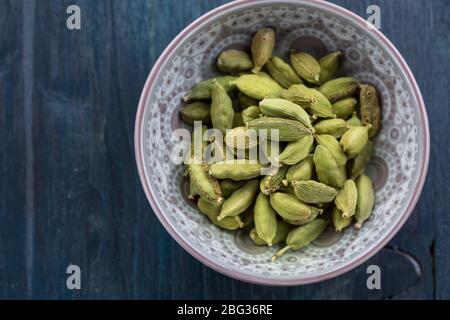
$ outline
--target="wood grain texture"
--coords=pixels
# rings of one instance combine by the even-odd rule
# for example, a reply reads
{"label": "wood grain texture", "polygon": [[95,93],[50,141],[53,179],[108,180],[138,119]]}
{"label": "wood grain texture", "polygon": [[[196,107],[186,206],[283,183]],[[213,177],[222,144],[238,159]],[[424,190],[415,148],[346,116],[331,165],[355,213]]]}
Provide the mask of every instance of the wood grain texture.
{"label": "wood grain texture", "polygon": [[[431,157],[427,181],[420,200],[410,219],[388,246],[362,266],[335,279],[308,286],[285,288],[252,285],[230,279],[204,266],[183,250],[166,232],[153,213],[145,197],[135,169],[133,135],[136,106],[147,75],[159,55],[173,38],[188,24],[207,11],[227,1],[223,0],[132,0],[90,0],[32,1],[2,0],[0,4],[0,135],[1,142],[0,171],[0,298],[76,299],[80,298],[211,299],[223,298],[236,299],[417,299],[450,298],[450,237],[450,219],[446,209],[450,207],[448,192],[450,150],[447,146],[450,118],[448,110],[450,59],[449,18],[450,4],[447,0],[434,0],[432,6],[427,0],[371,1],[332,0],[364,17],[369,4],[378,4],[382,12],[382,31],[399,49],[415,74],[425,100],[431,125]],[[65,27],[66,8],[71,4],[79,4],[82,14],[82,30],[70,31]],[[82,269],[82,291],[66,290],[66,268],[72,262]],[[366,266],[376,264],[381,267],[383,289],[371,291],[366,288]]]}

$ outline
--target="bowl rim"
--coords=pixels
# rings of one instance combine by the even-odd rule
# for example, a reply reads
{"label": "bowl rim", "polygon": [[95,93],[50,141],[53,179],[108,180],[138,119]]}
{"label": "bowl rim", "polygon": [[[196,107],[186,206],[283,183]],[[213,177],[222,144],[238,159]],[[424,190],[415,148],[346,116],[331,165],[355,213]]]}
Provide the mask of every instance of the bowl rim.
{"label": "bowl rim", "polygon": [[[163,212],[159,208],[147,181],[144,166],[142,137],[143,119],[146,104],[156,77],[170,55],[184,37],[205,22],[226,10],[256,2],[270,2],[271,0],[236,0],[210,10],[195,20],[182,30],[168,45],[157,60],[147,78],[140,98],[136,115],[134,138],[135,156],[140,180],[147,198],[156,216],[171,236],[183,248],[203,264],[218,272],[234,279],[253,284],[277,286],[291,286],[315,283],[337,277],[361,265],[383,248],[397,233],[409,217],[416,205],[424,185],[429,164],[430,138],[428,118],[423,98],[414,76],[401,54],[385,35],[377,29],[371,30],[376,38],[385,45],[388,50],[397,60],[413,90],[423,122],[423,146],[422,165],[416,186],[412,194],[411,200],[397,223],[387,235],[372,246],[370,250],[360,256],[348,261],[347,264],[338,269],[320,274],[300,278],[284,279],[269,278],[241,273],[239,271],[229,270],[222,265],[211,260],[205,255],[193,248],[188,242],[183,239],[167,220]],[[351,19],[358,24],[367,27],[366,20],[349,10],[338,5],[320,0],[284,0],[279,2],[298,4],[307,3],[336,12]]]}

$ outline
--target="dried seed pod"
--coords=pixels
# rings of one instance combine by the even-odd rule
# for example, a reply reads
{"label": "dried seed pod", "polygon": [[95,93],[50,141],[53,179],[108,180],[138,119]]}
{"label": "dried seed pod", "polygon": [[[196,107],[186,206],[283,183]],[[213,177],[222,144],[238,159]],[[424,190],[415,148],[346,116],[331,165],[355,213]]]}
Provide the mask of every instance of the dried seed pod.
{"label": "dried seed pod", "polygon": [[307,127],[311,133],[315,133],[311,123],[310,118],[308,114],[302,107],[294,103],[287,100],[278,98],[272,99],[268,99],[266,98],[259,103],[260,110],[266,115],[270,117],[291,119],[293,120],[297,120]]}
{"label": "dried seed pod", "polygon": [[228,197],[235,191],[241,187],[245,184],[245,181],[235,181],[228,179],[224,179],[219,182],[220,187],[221,191],[223,197],[227,198]]}
{"label": "dried seed pod", "polygon": [[227,129],[231,129],[233,126],[234,116],[234,112],[232,102],[225,89],[221,86],[219,82],[215,80],[213,82],[211,92],[211,109],[210,113],[213,127],[219,130],[225,135]]}
{"label": "dried seed pod", "polygon": [[337,188],[341,188],[344,184],[346,179],[346,171],[344,166],[339,166],[335,158],[331,152],[326,148],[320,145],[318,145],[315,150],[313,158],[318,179],[318,181],[330,186]]}
{"label": "dried seed pod", "polygon": [[348,217],[346,218],[342,217],[342,212],[336,207],[334,205],[331,211],[331,220],[335,229],[335,231],[340,232],[344,229],[351,225],[351,224],[353,220],[353,216]]}
{"label": "dried seed pod", "polygon": [[282,90],[282,87],[274,80],[269,77],[263,76],[260,74],[244,74],[235,80],[229,83],[236,86],[242,92],[248,96],[254,99],[261,100],[270,95],[277,94]]}
{"label": "dried seed pod", "polygon": [[344,184],[343,188],[339,190],[336,196],[335,200],[335,204],[338,209],[342,212],[342,217],[347,218],[353,216],[355,213],[357,203],[358,195],[358,191],[354,181],[349,178]]}
{"label": "dried seed pod", "polygon": [[[275,235],[272,241],[273,246],[274,245],[285,241],[287,235],[292,228],[292,226],[288,223],[284,221],[277,221],[277,227]],[[258,246],[267,245],[267,243],[261,238],[258,235],[256,228],[255,228],[250,231],[250,237],[253,241],[255,245],[260,245]]]}
{"label": "dried seed pod", "polygon": [[189,165],[189,172],[190,182],[201,196],[210,201],[213,202],[221,203],[223,200],[221,193],[220,187],[218,182],[215,178],[208,174],[208,166],[204,164],[198,164],[193,161]]}
{"label": "dried seed pod", "polygon": [[281,58],[277,57],[273,57],[266,63],[266,67],[269,73],[279,84],[285,88],[289,88],[292,85],[297,84],[301,84],[303,83],[301,79],[290,65],[282,60]]}
{"label": "dried seed pod", "polygon": [[299,85],[294,85],[285,90],[280,91],[280,97],[291,102],[295,103],[308,110],[309,113],[322,118],[334,118],[336,117],[333,112],[331,103],[329,101],[321,92],[315,89],[306,87],[306,86],[301,84]]}
{"label": "dried seed pod", "polygon": [[358,155],[354,158],[349,161],[348,170],[349,174],[352,179],[356,179],[357,177],[363,173],[366,165],[370,160],[372,156],[374,151],[374,147],[372,142],[368,140],[368,142]]}
{"label": "dried seed pod", "polygon": [[227,131],[225,138],[225,142],[228,147],[239,149],[249,149],[258,146],[258,139],[255,131],[247,130],[246,127],[239,126],[241,127],[236,127],[231,130]]}
{"label": "dried seed pod", "polygon": [[228,50],[222,51],[218,58],[217,63],[217,67],[220,71],[230,73],[237,73],[249,70],[253,68],[253,63],[248,53],[244,51],[230,49],[232,50]]}
{"label": "dried seed pod", "polygon": [[[210,79],[201,82],[194,86],[183,99],[186,103],[187,102],[198,100],[206,100],[211,99],[211,90],[214,79]],[[228,92],[232,91],[236,86],[230,83],[230,82],[237,79],[236,77],[232,76],[224,76],[220,77],[216,77],[215,80]]]}
{"label": "dried seed pod", "polygon": [[210,113],[210,105],[206,103],[199,101],[197,101],[189,104],[182,108],[180,113],[183,120],[188,123],[193,124],[195,120],[196,121],[201,121],[206,124],[208,124],[211,122]]}
{"label": "dried seed pod", "polygon": [[337,118],[340,118],[345,120],[351,116],[355,110],[357,104],[357,100],[356,99],[352,97],[348,97],[337,101],[332,104],[333,113],[336,114]]}
{"label": "dried seed pod", "polygon": [[359,86],[358,82],[354,78],[350,77],[343,77],[330,80],[321,85],[318,90],[324,94],[328,98],[330,102],[334,102],[340,99],[347,97],[351,95],[356,91]]}
{"label": "dried seed pod", "polygon": [[314,125],[315,132],[318,134],[326,134],[331,135],[336,138],[338,138],[342,136],[349,128],[350,127],[345,120],[336,118],[338,119],[328,119],[322,120],[318,122]]}
{"label": "dried seed pod", "polygon": [[331,153],[335,159],[339,167],[340,166],[345,166],[347,162],[347,157],[338,140],[331,135],[323,134],[319,134],[321,135],[315,135],[316,140],[318,144],[328,149]]}
{"label": "dried seed pod", "polygon": [[267,195],[276,191],[282,186],[282,182],[285,177],[286,171],[287,173],[288,166],[283,166],[275,169],[277,171],[270,175],[266,175],[261,181],[260,184],[260,188],[261,192]]}
{"label": "dried seed pod", "polygon": [[305,225],[296,228],[290,231],[286,239],[286,246],[280,250],[272,257],[272,261],[277,259],[289,250],[298,250],[308,245],[313,241],[319,237],[326,228],[328,224],[328,221],[321,219],[315,219],[315,220]]}
{"label": "dried seed pod", "polygon": [[370,125],[362,127],[352,127],[347,131],[343,135],[340,140],[340,142],[349,159],[356,157],[364,148],[368,141],[368,132],[370,128]]}
{"label": "dried seed pod", "polygon": [[308,135],[296,141],[291,142],[287,145],[279,156],[278,161],[281,163],[288,165],[294,165],[298,163],[307,157],[312,150],[313,149],[314,139],[312,135]]}
{"label": "dried seed pod", "polygon": [[346,121],[349,126],[352,127],[357,127],[362,126],[362,123],[358,116],[356,112],[353,112],[353,114],[351,118]]}
{"label": "dried seed pod", "polygon": [[254,66],[252,72],[256,73],[260,71],[260,70],[266,63],[272,55],[275,43],[275,33],[273,29],[269,28],[263,28],[258,30],[254,36],[252,40],[251,50]]}
{"label": "dried seed pod", "polygon": [[286,179],[282,181],[284,185],[287,186],[289,182],[296,181],[300,181],[311,180],[313,176],[314,172],[314,165],[313,158],[310,154],[309,156],[299,163],[289,168],[287,172],[286,173]]}
{"label": "dried seed pod", "polygon": [[319,80],[319,84],[321,84],[332,79],[332,78],[337,71],[339,67],[339,57],[342,53],[340,51],[336,51],[328,54],[323,57],[319,60],[319,64],[321,68],[321,70]]}
{"label": "dried seed pod", "polygon": [[262,113],[259,107],[255,105],[256,106],[251,106],[247,108],[242,111],[242,116],[244,124],[248,122],[259,118]]}
{"label": "dried seed pod", "polygon": [[252,204],[257,193],[259,184],[259,180],[250,180],[243,186],[237,190],[233,192],[231,196],[223,202],[220,214],[217,218],[220,222],[224,217],[236,216],[242,213],[248,209]]}
{"label": "dried seed pod", "polygon": [[359,177],[356,181],[356,187],[358,191],[358,197],[355,214],[355,218],[357,222],[355,225],[355,228],[360,229],[363,222],[367,220],[370,216],[372,212],[375,200],[374,192],[372,183],[371,179],[367,176],[363,174],[359,176]]}
{"label": "dried seed pod", "polygon": [[290,56],[292,65],[297,74],[303,79],[311,83],[315,84],[319,83],[319,81],[321,70],[319,63],[314,57],[309,54],[305,52],[296,53],[292,52]]}
{"label": "dried seed pod", "polygon": [[276,234],[277,226],[277,215],[270,205],[268,196],[263,193],[259,193],[256,199],[254,212],[255,226],[258,236],[266,242],[268,246],[272,246],[273,242],[272,242]]}
{"label": "dried seed pod", "polygon": [[337,192],[335,188],[331,187],[319,182],[312,180],[306,181],[293,181],[292,184],[294,191],[296,197],[300,200],[306,203],[316,204],[323,203],[327,203],[333,201],[336,196]]}
{"label": "dried seed pod", "polygon": [[267,130],[268,139],[270,139],[272,135],[272,129],[278,134],[278,141],[282,141],[287,142],[296,141],[302,138],[307,135],[311,135],[309,129],[299,121],[292,120],[280,118],[264,117],[262,118],[256,119],[246,123],[246,127],[249,129],[255,129],[259,134],[261,130]]}
{"label": "dried seed pod", "polygon": [[371,125],[371,128],[369,130],[369,137],[374,137],[379,131],[381,127],[381,111],[379,103],[378,95],[377,90],[373,87],[369,85],[360,85],[360,111],[362,123],[365,125]]}
{"label": "dried seed pod", "polygon": [[200,212],[206,215],[214,225],[227,230],[235,230],[243,227],[244,225],[240,217],[238,216],[230,217],[226,217],[220,221],[217,218],[220,212],[222,205],[223,204],[213,203],[201,197],[200,197],[197,203]]}
{"label": "dried seed pod", "polygon": [[304,203],[297,199],[294,195],[278,192],[270,194],[270,204],[280,216],[284,219],[293,221],[306,219],[310,218],[312,214],[316,211],[322,212],[322,210],[308,205]]}
{"label": "dried seed pod", "polygon": [[218,179],[230,179],[236,181],[247,180],[252,179],[257,177],[261,175],[261,170],[265,167],[258,163],[253,164],[248,160],[227,160],[218,162],[211,165],[209,169],[209,174],[214,177]]}

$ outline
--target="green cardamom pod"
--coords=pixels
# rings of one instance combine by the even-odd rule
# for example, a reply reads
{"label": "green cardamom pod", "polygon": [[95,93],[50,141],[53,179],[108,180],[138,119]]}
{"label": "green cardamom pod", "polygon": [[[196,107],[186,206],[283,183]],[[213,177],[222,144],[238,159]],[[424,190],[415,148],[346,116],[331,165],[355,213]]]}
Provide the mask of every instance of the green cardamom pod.
{"label": "green cardamom pod", "polygon": [[304,203],[297,199],[295,195],[279,192],[270,194],[270,204],[280,216],[284,219],[293,221],[298,220],[307,219],[316,211],[322,212],[322,210],[308,205]]}
{"label": "green cardamom pod", "polygon": [[339,57],[342,53],[340,51],[336,51],[328,54],[323,57],[319,59],[319,63],[321,70],[319,80],[319,84],[321,84],[332,79],[334,75],[337,71],[339,67]]}
{"label": "green cardamom pod", "polygon": [[331,214],[331,220],[335,229],[335,231],[340,232],[344,229],[351,225],[351,224],[353,220],[353,216],[348,217],[346,218],[342,217],[342,213],[338,208],[334,206],[332,209]]}
{"label": "green cardamom pod", "polygon": [[190,124],[193,124],[195,120],[196,121],[201,121],[206,124],[208,124],[211,122],[210,113],[210,105],[206,103],[198,101],[199,102],[194,102],[187,105],[181,109],[181,116],[184,121]]}
{"label": "green cardamom pod", "polygon": [[375,200],[373,187],[371,179],[367,175],[361,174],[356,181],[356,187],[358,191],[358,197],[355,214],[355,218],[357,222],[355,225],[356,230],[362,228],[362,223],[368,219],[371,215]]}
{"label": "green cardamom pod", "polygon": [[315,150],[313,158],[318,179],[318,181],[330,186],[337,188],[341,188],[344,184],[346,179],[346,171],[344,166],[339,166],[335,158],[331,152],[325,147],[318,145]]}
{"label": "green cardamom pod", "polygon": [[308,245],[313,241],[319,237],[325,230],[328,224],[328,221],[321,219],[315,219],[315,220],[305,225],[296,228],[290,231],[286,239],[286,246],[280,250],[272,257],[272,261],[274,261],[285,253],[289,250],[298,250]]}
{"label": "green cardamom pod", "polygon": [[219,82],[213,79],[213,82],[211,92],[211,109],[210,113],[213,127],[219,130],[225,135],[227,129],[231,129],[233,127],[234,113],[232,102],[225,89],[221,86]]}
{"label": "green cardamom pod", "polygon": [[322,120],[318,122],[314,125],[315,132],[318,134],[326,134],[331,135],[336,138],[338,138],[342,136],[348,129],[350,127],[345,120],[337,118],[338,119],[328,119]]}
{"label": "green cardamom pod", "polygon": [[356,157],[364,148],[368,141],[368,132],[370,128],[370,125],[362,127],[352,127],[347,130],[340,139],[340,142],[349,159]]}
{"label": "green cardamom pod", "polygon": [[[209,79],[201,82],[194,86],[183,99],[186,103],[187,102],[198,100],[206,100],[211,99],[211,90],[214,79]],[[236,86],[230,83],[232,81],[238,79],[233,76],[222,76],[220,77],[216,77],[215,80],[228,92],[232,91]]]}
{"label": "green cardamom pod", "polygon": [[197,203],[200,212],[206,215],[214,225],[227,230],[235,230],[243,227],[243,222],[239,216],[230,217],[226,217],[220,221],[216,219],[220,211],[223,204],[213,203],[201,197],[200,197]]}
{"label": "green cardamom pod", "polygon": [[260,70],[266,63],[272,55],[275,43],[275,33],[273,29],[269,28],[263,28],[258,30],[254,36],[252,40],[251,49],[254,66],[252,72],[256,73],[260,71]]}
{"label": "green cardamom pod", "polygon": [[308,109],[309,113],[317,116],[323,118],[334,118],[336,117],[333,111],[332,106],[329,100],[319,91],[315,89],[306,87],[305,85],[300,84],[298,85],[293,85],[287,89],[281,91],[279,96],[283,99],[290,101],[299,105],[304,109]]}
{"label": "green cardamom pod", "polygon": [[248,209],[252,204],[257,193],[259,184],[259,180],[250,180],[243,186],[237,190],[233,192],[231,196],[223,202],[220,214],[217,218],[220,222],[224,217],[236,216],[242,213]]}
{"label": "green cardamom pod", "polygon": [[295,226],[299,226],[307,224],[316,219],[319,215],[320,214],[322,214],[322,211],[316,208],[318,210],[313,210],[311,216],[305,219],[290,220],[286,220],[286,218],[284,221],[289,223],[290,224]]}
{"label": "green cardamom pod", "polygon": [[328,149],[331,153],[335,159],[339,167],[340,166],[345,166],[347,162],[347,158],[346,155],[339,142],[336,138],[331,135],[323,134],[319,135],[315,135],[316,140],[318,144]]}
{"label": "green cardamom pod", "polygon": [[301,84],[303,83],[300,77],[299,77],[291,66],[280,58],[275,56],[270,59],[266,64],[266,67],[269,73],[272,77],[274,79],[283,87],[288,88],[292,85],[297,84]]}
{"label": "green cardamom pod", "polygon": [[309,129],[299,121],[292,120],[280,118],[262,117],[263,118],[256,119],[246,123],[246,127],[249,129],[253,129],[257,131],[259,136],[260,130],[266,130],[267,135],[267,139],[271,139],[273,129],[275,134],[278,133],[278,141],[289,142],[298,140],[307,135],[311,135]]}
{"label": "green cardamom pod", "polygon": [[289,167],[287,166],[281,166],[283,167],[276,168],[276,172],[270,175],[266,175],[262,180],[261,178],[260,187],[261,192],[267,195],[276,191],[282,186],[282,182]]}
{"label": "green cardamom pod", "polygon": [[379,131],[381,127],[381,109],[379,103],[378,95],[377,90],[373,87],[369,85],[360,85],[360,111],[362,123],[365,125],[371,125],[371,128],[369,130],[369,137],[374,137]]}
{"label": "green cardamom pod", "polygon": [[261,100],[270,95],[277,94],[282,90],[282,87],[274,80],[268,77],[257,74],[244,74],[235,80],[229,83],[236,85],[239,90],[248,96],[257,100]]}
{"label": "green cardamom pod", "polygon": [[347,123],[350,127],[357,127],[362,126],[362,123],[358,116],[356,112],[353,112],[353,114],[351,118],[346,121]]}
{"label": "green cardamom pod", "polygon": [[254,213],[255,228],[256,228],[258,236],[266,242],[268,246],[272,246],[273,242],[272,242],[276,234],[277,224],[277,215],[270,205],[268,196],[262,193],[259,193],[256,199]]}
{"label": "green cardamom pod", "polygon": [[342,212],[342,217],[347,218],[353,216],[355,213],[357,203],[358,195],[358,191],[355,183],[352,179],[348,179],[344,184],[343,188],[339,190],[336,196],[335,200],[335,204],[338,209]]}
{"label": "green cardamom pod", "polygon": [[219,183],[221,191],[223,197],[227,198],[228,197],[235,191],[241,187],[245,184],[245,181],[234,181],[229,179],[220,180],[220,182]]}
{"label": "green cardamom pod", "polygon": [[258,163],[252,163],[247,160],[226,160],[224,161],[218,162],[211,165],[209,169],[209,174],[214,177],[218,179],[230,179],[236,181],[246,180],[253,179],[260,176],[261,170],[265,167]]}
{"label": "green cardamom pod", "polygon": [[225,138],[225,142],[227,146],[231,148],[242,149],[247,149],[255,147],[258,145],[258,138],[255,132],[250,131],[245,128],[247,127],[236,127],[231,130],[227,131]]}
{"label": "green cardamom pod", "polygon": [[357,100],[356,99],[352,97],[348,97],[337,101],[332,104],[333,113],[336,114],[337,118],[340,118],[345,120],[351,116],[355,110],[357,104]]}
{"label": "green cardamom pod", "polygon": [[208,173],[208,166],[205,164],[197,164],[195,161],[191,160],[189,166],[189,172],[190,182],[201,196],[210,201],[215,202],[221,203],[223,200],[221,193],[220,187],[218,181]]}
{"label": "green cardamom pod", "polygon": [[356,91],[359,86],[358,82],[354,78],[350,77],[340,77],[342,78],[337,78],[326,82],[319,87],[319,91],[323,93],[327,97],[330,102],[334,102],[338,100],[352,95]]}
{"label": "green cardamom pod", "polygon": [[218,58],[217,63],[217,67],[220,71],[228,73],[234,73],[234,74],[245,71],[253,69],[253,63],[248,53],[244,51],[239,50],[235,50],[226,50],[221,52]]}
{"label": "green cardamom pod", "polygon": [[321,70],[319,63],[314,57],[309,54],[305,52],[296,53],[292,52],[290,56],[292,66],[298,75],[303,79],[310,83],[315,84],[319,83],[320,76]]}
{"label": "green cardamom pod", "polygon": [[298,163],[307,157],[312,150],[313,149],[314,139],[312,135],[308,135],[296,141],[288,143],[284,149],[279,156],[278,161],[281,163],[288,165],[294,165]]}
{"label": "green cardamom pod", "polygon": [[308,113],[300,106],[290,101],[283,99],[277,98],[275,99],[265,99],[259,102],[259,106],[261,111],[266,115],[270,117],[285,118],[299,121],[313,133],[314,131]]}
{"label": "green cardamom pod", "polygon": [[310,154],[309,156],[296,165],[292,166],[287,170],[286,175],[286,179],[282,181],[285,186],[286,186],[290,183],[288,182],[311,180],[313,176],[314,172],[314,165],[313,158]]}
{"label": "green cardamom pod", "polygon": [[366,165],[370,160],[374,152],[374,146],[372,142],[368,140],[368,142],[362,150],[357,156],[349,161],[348,170],[349,174],[352,179],[355,179],[363,173]]}
{"label": "green cardamom pod", "polygon": [[[275,236],[272,241],[273,246],[274,245],[285,241],[287,235],[292,228],[292,226],[288,223],[284,221],[277,221],[277,226]],[[261,238],[258,235],[256,228],[253,228],[250,232],[250,237],[253,241],[255,245],[263,246],[268,244]]]}
{"label": "green cardamom pod", "polygon": [[243,109],[249,108],[249,107],[258,105],[258,100],[256,100],[250,97],[239,91],[237,97],[240,108]]}
{"label": "green cardamom pod", "polygon": [[257,106],[250,106],[242,111],[242,117],[244,124],[248,122],[259,118],[261,113],[261,111],[259,107]]}
{"label": "green cardamom pod", "polygon": [[312,180],[306,181],[293,181],[292,184],[294,191],[296,197],[300,200],[306,203],[316,204],[323,203],[327,203],[333,201],[336,196],[337,192],[335,188],[331,187],[319,182]]}

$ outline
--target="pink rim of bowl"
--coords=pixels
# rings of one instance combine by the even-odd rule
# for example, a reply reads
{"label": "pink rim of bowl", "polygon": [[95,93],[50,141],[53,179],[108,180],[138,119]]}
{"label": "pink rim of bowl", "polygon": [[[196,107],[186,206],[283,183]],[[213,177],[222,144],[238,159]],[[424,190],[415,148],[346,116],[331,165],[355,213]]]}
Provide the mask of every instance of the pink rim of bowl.
{"label": "pink rim of bowl", "polygon": [[[373,256],[388,243],[404,224],[412,212],[419,198],[425,181],[429,159],[429,128],[427,115],[423,99],[415,79],[411,71],[402,56],[390,41],[379,30],[373,30],[373,35],[380,40],[397,60],[406,76],[413,90],[419,109],[423,123],[423,144],[422,167],[410,202],[398,223],[388,234],[365,253],[349,262],[342,268],[318,275],[308,277],[288,279],[273,279],[249,275],[226,269],[225,267],[213,261],[190,246],[177,232],[167,220],[163,212],[159,209],[145,175],[143,155],[142,133],[143,119],[146,103],[160,69],[183,38],[204,23],[212,18],[225,11],[256,2],[256,0],[237,0],[213,9],[197,19],[184,29],[169,45],[160,56],[151,71],[146,81],[139,103],[136,116],[134,141],[135,147],[135,154],[139,176],[148,200],[157,217],[169,233],[186,251],[207,266],[229,277],[250,283],[266,285],[285,286],[303,285],[322,281],[339,276],[357,267]],[[366,27],[366,21],[349,10],[334,4],[319,0],[309,0],[315,5],[341,14],[343,17]],[[286,0],[283,2],[302,3],[302,1]]]}

